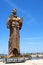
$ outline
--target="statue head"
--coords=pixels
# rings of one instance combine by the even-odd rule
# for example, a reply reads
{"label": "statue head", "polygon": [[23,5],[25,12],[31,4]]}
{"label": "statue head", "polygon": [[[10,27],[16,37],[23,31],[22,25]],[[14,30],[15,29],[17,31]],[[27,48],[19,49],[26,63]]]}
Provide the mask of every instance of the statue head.
{"label": "statue head", "polygon": [[12,15],[16,15],[16,9],[13,9],[12,13],[14,14]]}

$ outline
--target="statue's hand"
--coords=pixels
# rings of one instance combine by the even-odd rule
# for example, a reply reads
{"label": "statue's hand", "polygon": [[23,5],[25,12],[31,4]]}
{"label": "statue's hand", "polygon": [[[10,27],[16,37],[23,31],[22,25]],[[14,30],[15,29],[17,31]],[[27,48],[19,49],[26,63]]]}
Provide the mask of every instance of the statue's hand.
{"label": "statue's hand", "polygon": [[21,20],[23,21],[24,18],[22,16]]}

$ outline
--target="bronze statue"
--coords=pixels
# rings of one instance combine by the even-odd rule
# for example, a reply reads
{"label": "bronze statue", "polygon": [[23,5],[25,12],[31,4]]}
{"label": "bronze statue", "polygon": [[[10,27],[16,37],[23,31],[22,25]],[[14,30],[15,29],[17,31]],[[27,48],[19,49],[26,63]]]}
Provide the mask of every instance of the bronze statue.
{"label": "bronze statue", "polygon": [[13,13],[9,16],[7,24],[7,28],[11,29],[10,30],[10,31],[9,44],[9,56],[16,56],[20,54],[20,45],[19,47],[20,43],[20,41],[19,43],[20,39],[19,30],[21,30],[23,18],[24,17],[20,18],[17,16],[16,15],[16,9],[15,9],[11,12]]}

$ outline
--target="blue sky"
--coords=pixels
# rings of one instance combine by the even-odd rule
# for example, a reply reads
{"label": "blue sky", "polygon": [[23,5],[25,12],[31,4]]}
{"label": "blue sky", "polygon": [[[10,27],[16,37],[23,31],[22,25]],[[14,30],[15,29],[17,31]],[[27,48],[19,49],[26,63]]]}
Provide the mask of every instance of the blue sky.
{"label": "blue sky", "polygon": [[8,46],[9,34],[9,30],[7,28],[7,21],[8,17],[11,13],[12,9],[16,8],[17,10],[17,16],[22,17],[23,15],[24,18],[22,28],[20,32],[20,52],[23,53],[29,53],[34,52],[32,53],[37,52],[43,52],[43,0],[1,0],[0,3],[0,55],[1,53],[8,54]]}

